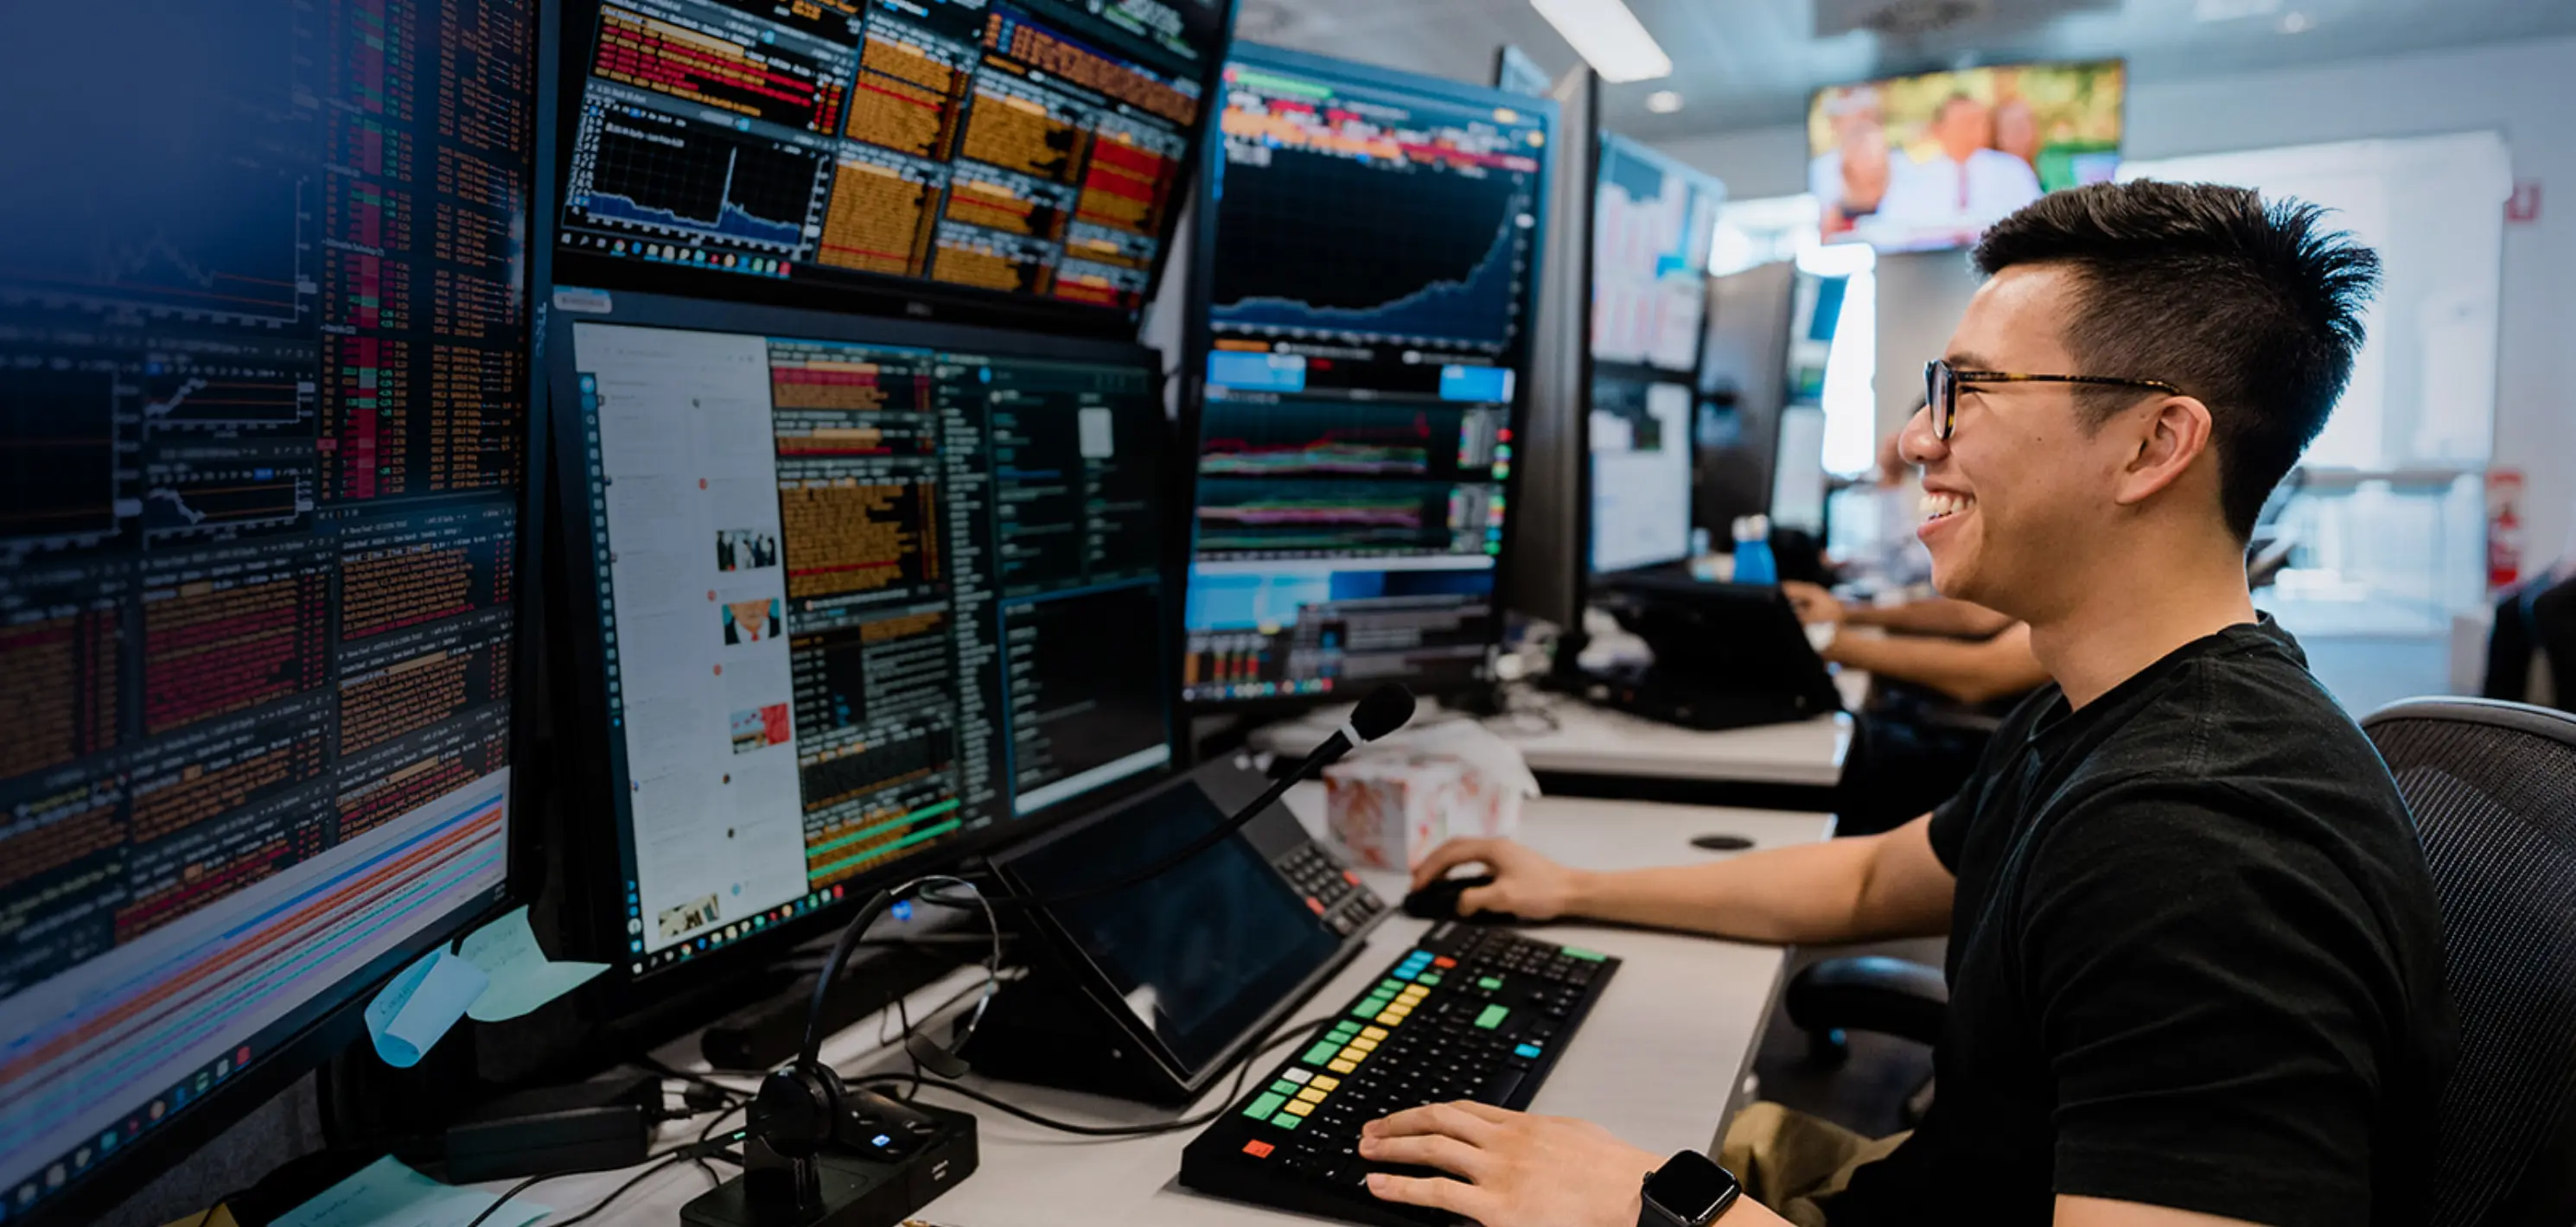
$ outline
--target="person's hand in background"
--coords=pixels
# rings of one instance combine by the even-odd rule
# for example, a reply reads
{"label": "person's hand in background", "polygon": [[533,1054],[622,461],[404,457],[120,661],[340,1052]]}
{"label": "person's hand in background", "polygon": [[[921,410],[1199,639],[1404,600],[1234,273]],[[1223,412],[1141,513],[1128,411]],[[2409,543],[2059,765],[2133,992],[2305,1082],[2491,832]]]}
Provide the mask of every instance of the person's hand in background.
{"label": "person's hand in background", "polygon": [[1454,868],[1481,864],[1496,880],[1491,884],[1462,892],[1457,914],[1464,916],[1481,911],[1505,912],[1533,922],[1554,919],[1572,911],[1585,876],[1513,841],[1497,839],[1452,839],[1435,848],[1413,872],[1411,889],[1418,890],[1444,877]]}
{"label": "person's hand in background", "polygon": [[1801,581],[1783,580],[1780,586],[1800,621],[1804,623],[1840,624],[1846,619],[1848,611],[1844,605],[1826,589],[1815,584]]}

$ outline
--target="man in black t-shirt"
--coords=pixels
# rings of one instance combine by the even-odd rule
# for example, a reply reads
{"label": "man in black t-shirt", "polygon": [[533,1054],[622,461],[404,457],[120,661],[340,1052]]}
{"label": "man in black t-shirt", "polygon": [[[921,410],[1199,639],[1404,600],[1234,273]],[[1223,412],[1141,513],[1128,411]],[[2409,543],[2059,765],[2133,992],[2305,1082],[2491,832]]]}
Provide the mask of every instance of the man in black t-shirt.
{"label": "man in black t-shirt", "polygon": [[[2259,506],[2327,419],[2362,340],[2359,307],[2378,281],[2375,255],[2323,227],[2320,210],[2223,187],[2141,183],[2057,192],[1997,225],[1975,252],[1987,279],[1927,380],[1928,399],[1902,440],[1927,489],[1921,527],[1940,592],[2027,622],[2032,650],[2056,681],[2014,709],[1963,790],[1932,813],[1885,834],[1683,867],[1615,873],[1574,872],[1507,842],[1460,841],[1433,853],[1418,880],[1481,862],[1498,880],[1463,896],[1461,909],[1600,919],[1799,944],[1947,934],[1950,1011],[1936,1054],[1937,1103],[1910,1138],[1875,1144],[1765,1104],[1741,1117],[1727,1144],[1750,1194],[1715,1220],[1717,1227],[1977,1223],[2133,1227],[2246,1222],[2288,1227],[2393,1227],[2420,1222],[2436,1095],[2450,1044],[2435,900],[2406,809],[2370,743],[2308,674],[2293,639],[2251,607],[2242,552]],[[1591,1125],[1464,1104],[1418,1109],[1370,1125],[1360,1153],[1376,1163],[1438,1167],[1455,1178],[1370,1177],[1379,1197],[1451,1210],[1495,1227],[1627,1227],[1640,1221],[1639,1179],[1662,1162]]]}

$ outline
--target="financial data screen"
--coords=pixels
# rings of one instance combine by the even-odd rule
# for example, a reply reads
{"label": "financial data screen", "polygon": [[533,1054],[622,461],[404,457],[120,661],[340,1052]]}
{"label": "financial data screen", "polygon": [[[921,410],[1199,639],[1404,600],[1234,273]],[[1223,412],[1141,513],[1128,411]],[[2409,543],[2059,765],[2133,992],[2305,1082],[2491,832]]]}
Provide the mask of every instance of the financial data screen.
{"label": "financial data screen", "polygon": [[749,278],[855,289],[934,285],[1132,313],[1141,307],[1177,207],[1184,157],[1204,115],[1204,88],[1223,37],[1224,7],[1210,0],[573,0],[566,5],[567,111],[559,244],[570,279],[605,283],[599,261],[724,273],[704,292],[760,296]]}
{"label": "financial data screen", "polygon": [[1183,693],[1200,703],[1324,695],[1393,678],[1437,688],[1472,681],[1498,631],[1495,590],[1507,514],[1514,417],[1525,361],[1554,104],[1245,45],[1224,72],[1221,154],[1209,164],[1204,374]]}
{"label": "financial data screen", "polygon": [[[529,371],[523,237],[531,175],[535,15],[519,0],[212,0],[146,7],[12,4],[0,18],[0,105],[42,120],[0,144],[0,433],[0,793],[0,1219],[14,1220],[95,1183],[129,1179],[114,1167],[387,972],[411,945],[495,899],[506,875],[512,661]],[[114,48],[115,81],[105,82],[85,48]]]}
{"label": "financial data screen", "polygon": [[1594,376],[1586,430],[1590,468],[1589,568],[1596,573],[1626,570],[1678,561],[1690,555],[1693,508],[1692,389],[1682,383],[1622,377],[1602,369]]}
{"label": "financial data screen", "polygon": [[835,900],[860,876],[946,852],[990,827],[1162,768],[1171,755],[1163,552],[1169,436],[1156,371],[1146,358],[1078,362],[770,335],[583,322],[573,329],[579,408],[588,448],[589,570],[595,575],[628,898],[630,970],[640,973],[703,954]]}
{"label": "financial data screen", "polygon": [[1602,135],[1594,199],[1591,353],[1598,362],[1644,366],[1667,373],[1690,374],[1697,365],[1706,300],[1708,259],[1724,187],[1717,181],[1624,137]]}

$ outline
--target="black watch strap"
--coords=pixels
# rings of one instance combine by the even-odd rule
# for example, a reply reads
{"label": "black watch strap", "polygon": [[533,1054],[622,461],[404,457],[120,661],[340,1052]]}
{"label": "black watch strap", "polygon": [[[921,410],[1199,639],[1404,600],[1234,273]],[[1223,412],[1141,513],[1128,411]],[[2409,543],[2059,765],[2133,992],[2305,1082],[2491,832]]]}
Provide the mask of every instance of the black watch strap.
{"label": "black watch strap", "polygon": [[1708,1227],[1741,1196],[1741,1187],[1734,1175],[1700,1152],[1685,1149],[1643,1179],[1638,1227]]}

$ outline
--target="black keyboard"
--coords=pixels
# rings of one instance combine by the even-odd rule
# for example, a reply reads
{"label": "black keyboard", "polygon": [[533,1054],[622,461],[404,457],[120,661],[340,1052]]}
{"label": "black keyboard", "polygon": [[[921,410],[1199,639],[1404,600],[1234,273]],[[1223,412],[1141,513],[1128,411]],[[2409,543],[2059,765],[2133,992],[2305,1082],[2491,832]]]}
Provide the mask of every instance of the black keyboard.
{"label": "black keyboard", "polygon": [[1397,962],[1338,1019],[1200,1135],[1185,1150],[1179,1181],[1193,1190],[1275,1208],[1391,1227],[1452,1223],[1445,1213],[1384,1203],[1367,1192],[1363,1178],[1372,1171],[1419,1175],[1422,1171],[1361,1161],[1355,1150],[1364,1123],[1421,1104],[1470,1099],[1510,1109],[1524,1109],[1620,963],[1616,958],[1488,927],[1443,922]]}

